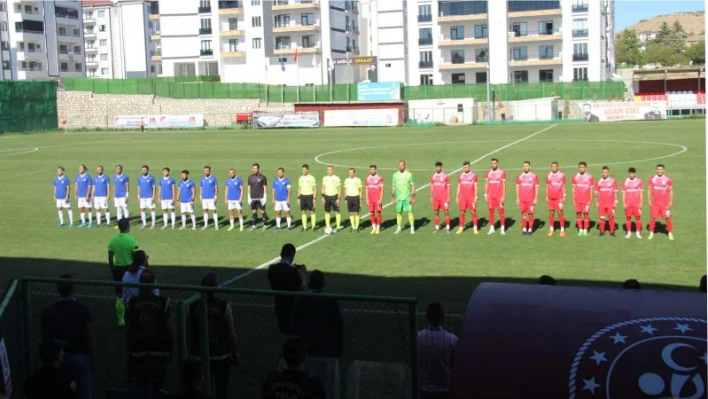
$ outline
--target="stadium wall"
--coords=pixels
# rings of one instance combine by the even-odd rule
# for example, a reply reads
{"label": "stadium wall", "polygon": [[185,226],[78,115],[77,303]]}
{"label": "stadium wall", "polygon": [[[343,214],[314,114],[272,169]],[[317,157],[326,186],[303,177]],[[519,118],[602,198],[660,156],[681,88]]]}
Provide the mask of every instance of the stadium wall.
{"label": "stadium wall", "polygon": [[394,108],[398,110],[398,120],[397,125],[403,125],[404,119],[404,114],[405,102],[360,102],[358,103],[336,103],[294,104],[294,110],[297,112],[308,112],[315,111],[319,112],[321,125],[325,125],[324,111],[329,110],[357,110],[380,109],[390,109]]}

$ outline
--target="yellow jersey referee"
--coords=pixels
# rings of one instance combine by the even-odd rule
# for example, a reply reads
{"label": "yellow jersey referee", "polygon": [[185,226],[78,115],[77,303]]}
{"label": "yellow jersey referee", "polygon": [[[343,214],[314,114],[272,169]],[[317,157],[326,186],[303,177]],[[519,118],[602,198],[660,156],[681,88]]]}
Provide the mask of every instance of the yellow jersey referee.
{"label": "yellow jersey referee", "polygon": [[316,181],[315,177],[309,174],[309,164],[302,164],[302,175],[298,181],[298,191],[297,195],[298,201],[302,214],[302,218],[303,232],[308,229],[308,217],[311,218],[313,232],[316,228],[316,218],[315,214],[316,194],[315,187],[316,189]]}
{"label": "yellow jersey referee", "polygon": [[339,200],[341,193],[341,180],[338,176],[334,175],[334,167],[331,165],[327,167],[327,175],[322,180],[322,189],[321,189],[325,211],[325,223],[326,227],[331,227],[331,212],[335,212],[336,226],[335,232],[341,229],[341,216],[339,212]]}

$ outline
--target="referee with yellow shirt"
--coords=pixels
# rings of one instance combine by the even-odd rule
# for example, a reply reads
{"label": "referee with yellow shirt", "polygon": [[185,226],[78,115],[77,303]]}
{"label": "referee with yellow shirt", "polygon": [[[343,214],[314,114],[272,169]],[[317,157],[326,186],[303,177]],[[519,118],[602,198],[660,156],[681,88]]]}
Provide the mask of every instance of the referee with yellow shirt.
{"label": "referee with yellow shirt", "polygon": [[336,232],[341,229],[341,216],[339,212],[339,206],[340,202],[339,200],[341,193],[341,180],[338,176],[334,175],[334,168],[331,164],[327,169],[327,175],[322,180],[322,193],[325,212],[325,223],[326,227],[330,227],[331,223],[330,219],[332,210],[335,212],[336,224],[336,228],[332,231]]}
{"label": "referee with yellow shirt", "polygon": [[354,168],[350,168],[348,172],[348,177],[344,180],[345,198],[349,214],[349,218],[351,226],[350,232],[359,232],[359,222],[360,218],[359,214],[362,200],[362,189],[363,185],[361,179],[355,176],[356,172]]}
{"label": "referee with yellow shirt", "polygon": [[316,178],[309,174],[309,164],[302,164],[302,175],[298,181],[298,193],[297,197],[302,214],[302,218],[303,232],[307,231],[308,227],[308,217],[311,218],[312,230],[316,231],[316,216],[314,212],[315,211],[316,197]]}

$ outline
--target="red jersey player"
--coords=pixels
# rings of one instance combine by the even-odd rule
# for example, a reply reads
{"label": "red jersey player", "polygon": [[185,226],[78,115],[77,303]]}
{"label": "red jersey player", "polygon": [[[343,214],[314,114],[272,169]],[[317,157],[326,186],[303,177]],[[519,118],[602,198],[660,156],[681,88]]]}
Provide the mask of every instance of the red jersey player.
{"label": "red jersey player", "polygon": [[551,165],[551,171],[547,174],[546,181],[547,186],[546,193],[546,199],[549,210],[549,221],[550,229],[548,236],[553,236],[555,227],[555,213],[558,212],[560,227],[560,236],[565,238],[565,221],[563,211],[563,207],[566,197],[566,192],[565,188],[566,182],[566,177],[564,173],[559,171],[559,163],[554,161]]}
{"label": "red jersey player", "polygon": [[670,215],[670,209],[673,204],[673,184],[671,179],[665,175],[665,168],[663,164],[656,165],[656,175],[651,177],[648,182],[648,199],[651,209],[650,230],[648,239],[653,239],[655,227],[655,219],[663,217],[666,221],[666,226],[668,233],[669,240],[673,240],[673,224]]}
{"label": "red jersey player", "polygon": [[632,218],[635,217],[636,227],[636,234],[638,239],[641,239],[641,211],[643,203],[643,184],[642,180],[636,177],[636,170],[633,166],[628,169],[629,177],[625,179],[622,186],[623,196],[623,207],[625,212],[626,222],[627,239],[631,238],[632,228]]}
{"label": "red jersey player", "polygon": [[377,165],[370,165],[370,174],[366,179],[365,183],[367,195],[367,201],[370,213],[370,217],[372,229],[371,234],[379,234],[382,221],[382,206],[384,183],[384,178],[377,174]]}
{"label": "red jersey player", "polygon": [[618,187],[615,179],[609,176],[609,167],[603,165],[602,172],[602,177],[596,182],[595,187],[596,204],[598,209],[599,219],[600,236],[604,236],[606,227],[606,219],[609,219],[610,236],[615,237],[615,210],[617,203],[617,191]]}
{"label": "red jersey player", "polygon": [[589,210],[592,202],[592,194],[594,183],[593,176],[586,172],[587,166],[586,162],[580,162],[578,165],[578,173],[574,175],[572,179],[573,193],[573,199],[575,207],[576,217],[576,223],[579,231],[577,236],[587,236],[590,224]]}
{"label": "red jersey player", "polygon": [[504,206],[506,190],[506,175],[504,171],[499,168],[499,162],[497,158],[492,158],[491,163],[491,168],[485,172],[485,200],[487,203],[489,211],[489,217],[490,229],[488,234],[494,234],[495,230],[494,212],[498,209],[500,220],[501,234],[505,236],[505,219]]}
{"label": "red jersey player", "polygon": [[438,161],[435,165],[435,173],[431,178],[430,182],[431,188],[431,202],[435,216],[435,228],[433,232],[436,233],[439,231],[439,225],[440,221],[439,212],[442,209],[444,213],[447,233],[450,233],[449,199],[450,197],[450,179],[448,175],[442,171],[443,163]]}
{"label": "red jersey player", "polygon": [[467,210],[469,209],[471,213],[473,222],[474,234],[478,234],[478,220],[476,211],[477,193],[478,180],[477,175],[470,170],[471,165],[469,161],[465,161],[463,164],[463,173],[460,174],[458,178],[458,183],[456,201],[459,205],[460,209],[459,226],[457,234],[462,234],[465,226],[465,215]]}
{"label": "red jersey player", "polygon": [[531,171],[531,165],[529,161],[525,161],[523,165],[523,172],[517,177],[516,184],[517,205],[519,205],[522,217],[522,235],[531,235],[533,231],[534,219],[534,207],[537,203],[538,199],[538,192],[539,180],[536,174]]}

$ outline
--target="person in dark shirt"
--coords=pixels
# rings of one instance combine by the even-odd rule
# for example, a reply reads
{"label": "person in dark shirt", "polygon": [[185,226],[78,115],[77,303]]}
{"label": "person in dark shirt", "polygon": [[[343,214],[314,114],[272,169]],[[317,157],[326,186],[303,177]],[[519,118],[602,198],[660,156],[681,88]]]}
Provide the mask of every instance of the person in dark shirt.
{"label": "person in dark shirt", "polygon": [[[283,246],[281,252],[281,262],[269,266],[267,276],[272,290],[281,291],[301,291],[304,289],[303,284],[303,276],[306,272],[306,267],[303,265],[297,265],[293,264],[296,252],[296,247],[292,244],[288,243]],[[284,338],[291,334],[291,323],[292,307],[296,298],[276,295],[274,300],[276,314],[280,331]]]}
{"label": "person in dark shirt", "polygon": [[252,211],[252,224],[250,231],[256,230],[257,220],[257,215],[260,209],[262,213],[263,227],[264,232],[267,228],[268,218],[265,207],[267,202],[267,192],[268,186],[267,179],[264,175],[260,174],[260,166],[257,162],[252,165],[252,173],[247,180],[248,196],[248,201]]}
{"label": "person in dark shirt", "polygon": [[[173,335],[170,322],[170,299],[157,296],[152,288],[141,288],[139,295],[134,297],[129,300],[126,313],[126,333],[128,350],[133,359],[133,363],[138,385],[138,389],[147,395],[151,390],[153,399],[162,397],[163,387],[162,387],[167,367],[173,351]],[[155,284],[155,274],[147,268],[140,277],[140,284]]]}
{"label": "person in dark shirt", "polygon": [[[292,315],[292,330],[294,334],[302,337],[307,344],[307,356],[316,357],[341,358],[343,346],[343,320],[338,301],[332,298],[319,297],[303,297],[296,300],[293,306]],[[316,270],[310,273],[309,286],[311,293],[321,294],[325,284],[325,277],[323,272]]]}
{"label": "person in dark shirt", "polygon": [[283,344],[283,357],[288,367],[281,372],[272,374],[262,386],[262,399],[277,399],[281,398],[298,399],[325,399],[326,395],[322,383],[318,378],[314,377],[303,371],[303,368],[306,356],[306,343],[301,337],[291,337]]}
{"label": "person in dark shirt", "polygon": [[94,349],[93,348],[92,316],[88,307],[74,299],[74,285],[70,280],[72,275],[63,275],[59,277],[67,281],[62,281],[57,284],[57,288],[60,298],[49,306],[42,312],[40,320],[42,341],[58,340],[66,343],[62,368],[77,384],[77,396],[82,399],[93,399],[91,376]]}
{"label": "person in dark shirt", "polygon": [[198,359],[189,359],[183,362],[181,370],[181,376],[180,380],[182,385],[182,390],[178,393],[169,395],[167,399],[211,399],[202,393],[203,375],[202,362]]}
{"label": "person in dark shirt", "polygon": [[44,342],[40,348],[40,358],[42,362],[42,368],[25,382],[25,396],[29,399],[71,399],[76,397],[76,383],[65,373],[60,368],[64,355],[63,350],[67,344],[57,340],[53,339]]}

